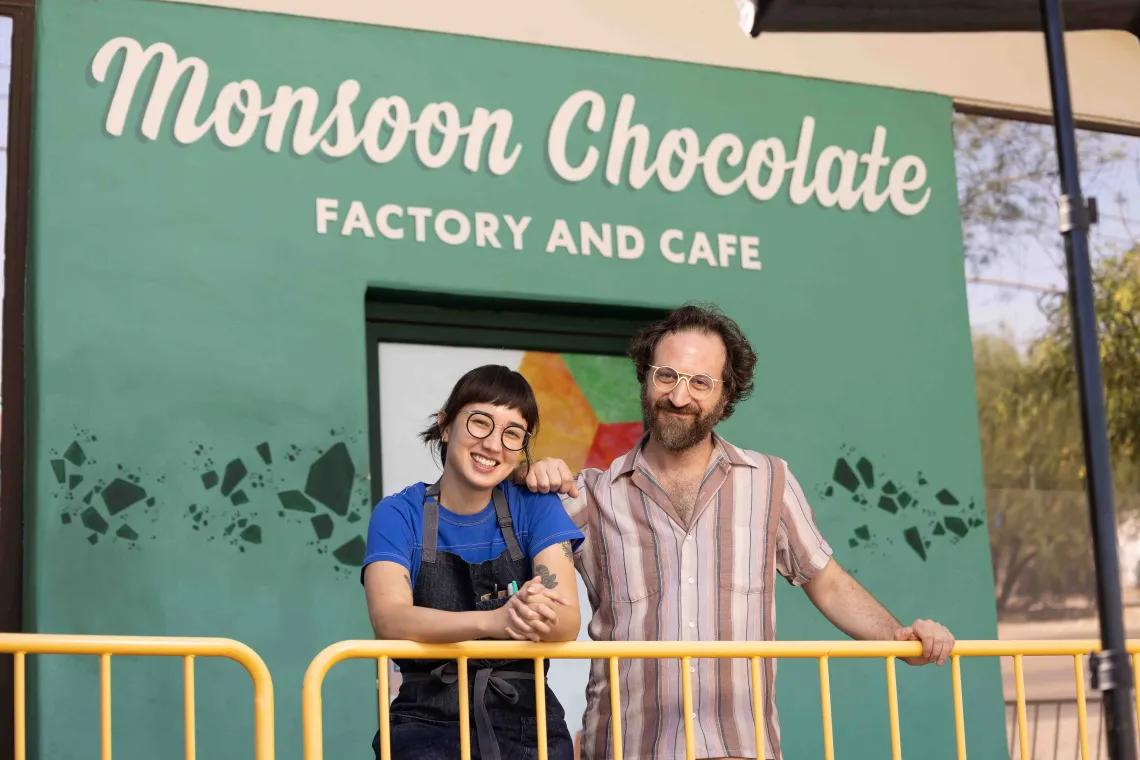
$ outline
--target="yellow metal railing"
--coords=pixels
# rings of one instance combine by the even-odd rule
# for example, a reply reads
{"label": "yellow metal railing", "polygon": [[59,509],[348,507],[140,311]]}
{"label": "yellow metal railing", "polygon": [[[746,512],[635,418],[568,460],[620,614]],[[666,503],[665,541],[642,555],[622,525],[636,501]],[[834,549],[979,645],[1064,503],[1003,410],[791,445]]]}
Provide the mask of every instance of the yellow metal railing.
{"label": "yellow metal railing", "polygon": [[230,659],[242,665],[251,676],[254,689],[255,760],[274,760],[274,708],[272,679],[262,659],[246,645],[229,639],[19,634],[0,634],[0,653],[11,653],[14,658],[14,704],[15,760],[26,760],[26,655],[91,655],[100,657],[101,760],[112,760],[111,656],[179,656],[184,658],[185,730],[186,760],[196,759],[194,663],[195,657],[213,657]]}
{"label": "yellow metal railing", "polygon": [[[896,660],[921,655],[920,643],[869,642],[573,642],[558,644],[524,644],[502,641],[481,641],[442,645],[430,645],[404,641],[343,641],[327,648],[310,663],[303,685],[304,760],[323,760],[323,727],[321,689],[326,674],[333,665],[348,659],[376,659],[378,668],[380,749],[382,760],[390,760],[388,665],[392,658],[458,660],[461,759],[470,760],[470,716],[467,663],[470,659],[534,659],[539,760],[547,760],[544,662],[549,659],[608,659],[610,682],[616,684],[619,659],[681,659],[686,757],[690,760],[695,756],[691,682],[689,662],[692,658],[749,659],[751,666],[758,748],[763,746],[762,701],[759,697],[761,661],[766,658],[819,659],[825,759],[835,760],[829,668],[831,659],[878,658],[885,659],[892,760],[901,760]],[[962,689],[961,657],[1013,657],[1021,758],[1031,757],[1027,733],[1023,657],[1072,656],[1076,683],[1081,759],[1093,760],[1089,752],[1083,657],[1101,648],[1098,641],[1073,640],[1069,641],[961,641],[956,643],[950,661],[958,760],[967,760]],[[620,689],[611,688],[613,759],[622,760],[622,745]],[[1140,640],[1128,642],[1134,668],[1140,670]]]}

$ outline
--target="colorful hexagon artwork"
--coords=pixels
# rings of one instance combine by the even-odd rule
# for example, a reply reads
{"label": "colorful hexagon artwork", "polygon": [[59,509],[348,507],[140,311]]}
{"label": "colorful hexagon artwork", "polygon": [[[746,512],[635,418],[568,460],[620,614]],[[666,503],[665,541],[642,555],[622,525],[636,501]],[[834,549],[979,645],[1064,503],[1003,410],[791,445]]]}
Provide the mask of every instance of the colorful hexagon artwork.
{"label": "colorful hexagon artwork", "polygon": [[643,423],[639,422],[605,423],[598,426],[597,430],[585,463],[586,468],[608,469],[614,460],[628,452],[637,444],[643,433],[644,427]]}
{"label": "colorful hexagon artwork", "polygon": [[526,377],[534,390],[540,413],[540,425],[534,448],[536,458],[555,457],[565,460],[572,471],[576,472],[583,468],[598,425],[597,417],[560,354],[529,352],[524,355],[518,371]]}
{"label": "colorful hexagon artwork", "polygon": [[523,355],[519,370],[533,386],[540,409],[540,430],[535,442],[536,458],[555,457],[563,459],[574,473],[585,467],[605,469],[617,458],[635,446],[643,433],[638,383],[631,362],[626,357],[528,352]]}

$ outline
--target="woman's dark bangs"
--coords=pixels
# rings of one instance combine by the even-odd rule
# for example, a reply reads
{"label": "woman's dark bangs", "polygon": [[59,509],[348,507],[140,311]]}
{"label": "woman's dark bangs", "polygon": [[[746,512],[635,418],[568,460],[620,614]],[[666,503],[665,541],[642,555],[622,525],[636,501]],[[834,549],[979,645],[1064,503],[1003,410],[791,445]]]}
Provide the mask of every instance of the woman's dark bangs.
{"label": "woman's dark bangs", "polygon": [[458,410],[470,404],[485,404],[510,408],[518,411],[526,422],[530,433],[534,434],[538,423],[538,411],[536,399],[530,386],[522,375],[505,367],[496,365],[488,365],[470,373],[463,386],[458,392],[454,408]]}

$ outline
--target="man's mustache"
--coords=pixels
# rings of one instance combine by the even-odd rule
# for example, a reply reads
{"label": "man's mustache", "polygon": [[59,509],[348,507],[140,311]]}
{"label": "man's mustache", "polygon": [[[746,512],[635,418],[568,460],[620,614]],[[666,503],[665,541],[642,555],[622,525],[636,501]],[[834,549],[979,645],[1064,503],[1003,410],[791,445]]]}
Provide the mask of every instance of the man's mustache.
{"label": "man's mustache", "polygon": [[678,414],[689,414],[695,416],[700,416],[700,409],[694,404],[687,405],[683,407],[677,407],[671,403],[668,399],[662,399],[656,403],[655,408],[662,411],[666,411]]}

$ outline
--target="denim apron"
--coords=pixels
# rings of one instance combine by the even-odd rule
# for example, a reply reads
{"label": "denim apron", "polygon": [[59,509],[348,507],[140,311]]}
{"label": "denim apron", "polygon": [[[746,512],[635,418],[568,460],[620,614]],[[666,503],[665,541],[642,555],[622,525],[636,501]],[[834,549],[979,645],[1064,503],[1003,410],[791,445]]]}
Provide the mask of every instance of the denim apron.
{"label": "denim apron", "polygon": [[[506,590],[512,581],[521,586],[533,577],[530,561],[524,556],[515,533],[507,501],[501,488],[493,489],[494,510],[507,548],[496,558],[472,565],[453,553],[438,550],[439,482],[429,487],[425,496],[421,559],[413,594],[414,605],[452,612],[493,610],[505,605],[510,597],[498,598],[498,592]],[[473,660],[468,661],[469,704],[473,714],[472,760],[528,760],[537,757],[536,687],[533,660]],[[391,756],[393,760],[451,760],[460,756],[458,669],[456,660],[394,660],[403,675],[400,690],[390,709]],[[548,757],[552,760],[572,760],[574,747],[565,723],[564,710],[551,689],[546,687]],[[379,732],[372,745],[379,759]]]}

